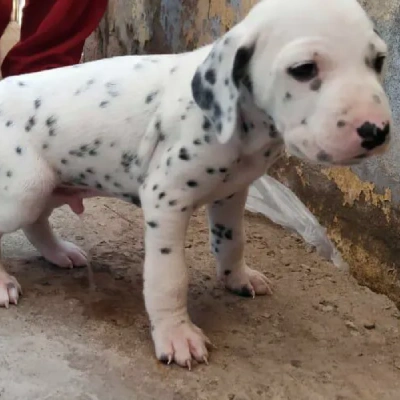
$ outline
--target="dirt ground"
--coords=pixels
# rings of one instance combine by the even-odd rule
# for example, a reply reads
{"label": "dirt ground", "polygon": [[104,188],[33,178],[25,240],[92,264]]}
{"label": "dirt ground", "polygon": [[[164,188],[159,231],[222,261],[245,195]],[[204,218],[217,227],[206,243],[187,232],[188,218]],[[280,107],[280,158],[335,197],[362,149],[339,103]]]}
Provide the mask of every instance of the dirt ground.
{"label": "dirt ground", "polygon": [[168,367],[157,362],[154,356],[142,296],[142,276],[143,248],[141,211],[116,200],[93,199],[87,202],[87,212],[83,223],[68,210],[59,209],[53,219],[55,227],[63,237],[71,239],[91,252],[96,288],[89,290],[87,269],[61,270],[41,260],[20,234],[8,235],[3,242],[3,250],[8,264],[23,286],[24,294],[18,306],[0,310],[0,400],[145,400],[149,399],[182,400],[262,400],[266,399],[293,400],[340,400],[361,399],[398,400],[400,396],[400,369],[399,312],[389,300],[358,285],[348,276],[306,249],[302,241],[259,216],[247,215],[247,261],[266,273],[276,283],[273,297],[241,298],[227,292],[216,282],[213,261],[208,250],[207,228],[203,211],[193,217],[187,244],[187,256],[191,274],[190,298],[190,312],[195,322],[204,329],[217,348],[212,352],[209,366],[198,365],[190,372],[175,366]]}

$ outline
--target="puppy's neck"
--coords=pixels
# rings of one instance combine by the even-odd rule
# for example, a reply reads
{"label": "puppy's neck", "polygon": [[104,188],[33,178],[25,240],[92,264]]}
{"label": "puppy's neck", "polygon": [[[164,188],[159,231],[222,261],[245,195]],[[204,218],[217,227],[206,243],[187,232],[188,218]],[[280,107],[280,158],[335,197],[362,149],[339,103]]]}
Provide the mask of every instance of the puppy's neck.
{"label": "puppy's neck", "polygon": [[242,148],[243,154],[250,155],[263,151],[279,147],[283,147],[283,140],[276,128],[272,117],[266,112],[255,105],[251,95],[246,89],[240,99],[238,105],[238,121],[237,125],[238,135],[242,143]]}

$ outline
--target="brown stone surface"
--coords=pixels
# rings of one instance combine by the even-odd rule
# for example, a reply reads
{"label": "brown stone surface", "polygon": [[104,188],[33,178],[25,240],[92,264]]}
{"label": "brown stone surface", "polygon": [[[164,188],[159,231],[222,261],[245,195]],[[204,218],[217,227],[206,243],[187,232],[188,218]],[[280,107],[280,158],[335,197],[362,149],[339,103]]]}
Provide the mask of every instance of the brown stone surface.
{"label": "brown stone surface", "polygon": [[8,400],[145,400],[149,399],[198,400],[398,400],[400,396],[400,371],[399,312],[388,299],[356,284],[354,280],[306,249],[301,241],[260,217],[248,214],[246,218],[247,242],[246,252],[249,264],[262,271],[274,281],[274,296],[251,299],[240,298],[225,291],[215,280],[214,262],[208,251],[208,239],[204,213],[199,211],[192,220],[186,246],[191,278],[189,294],[190,313],[194,321],[206,331],[217,348],[212,352],[209,366],[195,366],[192,372],[173,366],[168,367],[155,361],[142,297],[143,227],[141,211],[116,200],[93,199],[88,201],[84,225],[67,210],[58,210],[52,221],[59,233],[90,250],[96,288],[89,291],[87,269],[61,270],[41,261],[20,234],[6,236],[3,245],[6,261],[23,286],[24,294],[18,306],[0,310],[0,398]]}

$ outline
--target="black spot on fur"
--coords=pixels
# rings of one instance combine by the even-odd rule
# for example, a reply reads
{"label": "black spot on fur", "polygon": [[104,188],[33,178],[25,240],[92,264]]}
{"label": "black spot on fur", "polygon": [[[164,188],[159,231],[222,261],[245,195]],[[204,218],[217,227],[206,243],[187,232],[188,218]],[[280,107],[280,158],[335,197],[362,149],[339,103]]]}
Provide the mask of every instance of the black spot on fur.
{"label": "black spot on fur", "polygon": [[55,116],[51,116],[46,119],[46,124],[49,128],[50,127],[56,124],[57,120]]}
{"label": "black spot on fur", "polygon": [[248,71],[248,66],[254,52],[254,45],[249,48],[245,47],[240,47],[236,53],[233,65],[232,74],[232,78],[234,83],[236,87],[239,87],[240,82],[242,82],[247,75]]}
{"label": "black spot on fur", "polygon": [[216,73],[214,69],[208,69],[205,74],[205,80],[208,82],[212,85],[214,85],[216,82]]}
{"label": "black spot on fur", "polygon": [[337,123],[337,127],[338,127],[340,128],[345,126],[346,124],[347,123],[343,120],[339,120]]}
{"label": "black spot on fur", "polygon": [[31,131],[31,129],[35,126],[36,122],[36,120],[35,116],[30,116],[25,126],[25,131],[27,132]]}
{"label": "black spot on fur", "polygon": [[229,240],[232,240],[232,231],[233,230],[229,229],[225,231],[225,238]]}
{"label": "black spot on fur", "polygon": [[43,150],[48,149],[48,147],[49,147],[47,143],[43,143],[42,145],[42,149],[45,149]]}
{"label": "black spot on fur", "polygon": [[158,197],[159,199],[160,200],[164,198],[166,194],[164,193],[166,192],[160,192]]}
{"label": "black spot on fur", "polygon": [[331,162],[332,160],[332,156],[326,152],[322,150],[318,152],[317,156],[317,160],[321,162]]}
{"label": "black spot on fur", "polygon": [[224,273],[225,276],[229,276],[231,274],[231,270],[225,270]]}
{"label": "black spot on fur", "polygon": [[201,145],[201,140],[199,139],[195,139],[193,142],[194,145]]}
{"label": "black spot on fur", "polygon": [[171,253],[171,249],[169,248],[161,248],[160,250],[161,254],[166,255],[170,254]]}
{"label": "black spot on fur", "polygon": [[54,136],[56,135],[55,128],[57,122],[57,118],[55,116],[51,116],[47,118],[45,122],[47,127],[49,128],[49,136],[53,137]]}
{"label": "black spot on fur", "polygon": [[322,82],[323,81],[319,78],[317,78],[313,80],[310,85],[310,89],[313,91],[317,91],[321,88]]}
{"label": "black spot on fur", "polygon": [[191,83],[192,92],[194,99],[201,109],[206,110],[210,110],[213,104],[214,100],[214,95],[212,91],[204,86],[202,77],[200,71],[197,71],[194,76]]}
{"label": "black spot on fur", "polygon": [[13,174],[12,171],[8,170],[6,173],[6,176],[10,178],[10,176],[11,178]]}
{"label": "black spot on fur", "polygon": [[145,102],[147,103],[145,104],[148,104],[153,101],[156,96],[158,93],[158,91],[154,91],[154,92],[149,93],[146,98]]}
{"label": "black spot on fur", "polygon": [[177,200],[170,200],[168,204],[171,206],[175,206],[177,204]]}
{"label": "black spot on fur", "polygon": [[119,92],[117,89],[117,84],[114,82],[108,82],[105,84],[107,93],[110,97],[117,97],[119,96]]}
{"label": "black spot on fur", "polygon": [[213,168],[207,168],[206,171],[208,174],[214,174],[215,173],[215,169]]}
{"label": "black spot on fur", "polygon": [[182,147],[179,152],[179,158],[182,160],[186,161],[190,160],[190,156],[187,149],[183,147]]}
{"label": "black spot on fur", "polygon": [[121,161],[120,163],[123,168],[125,173],[129,173],[131,166],[135,158],[134,154],[133,154],[129,152],[124,152],[121,157]]}
{"label": "black spot on fur", "polygon": [[7,126],[5,127],[9,127],[13,125],[13,121],[9,120],[8,120],[5,125]]}
{"label": "black spot on fur", "polygon": [[208,135],[204,135],[204,141],[209,144],[211,141],[211,137]]}
{"label": "black spot on fur", "polygon": [[35,100],[34,103],[34,108],[37,109],[41,106],[41,98],[40,100],[39,98]]}
{"label": "black spot on fur", "polygon": [[109,105],[109,101],[105,100],[101,102],[100,101],[99,107],[101,108],[105,108]]}
{"label": "black spot on fur", "polygon": [[279,133],[276,128],[275,125],[271,125],[270,128],[269,132],[269,136],[272,138],[277,138],[279,135]]}
{"label": "black spot on fur", "polygon": [[191,188],[195,187],[199,186],[198,185],[197,181],[192,180],[188,180],[190,181],[187,181],[187,186],[191,187]]}
{"label": "black spot on fur", "polygon": [[216,120],[220,118],[222,114],[222,111],[220,105],[217,103],[215,103],[213,107],[213,116]]}
{"label": "black spot on fur", "polygon": [[61,163],[64,165],[68,164],[68,160],[64,159],[61,159]]}
{"label": "black spot on fur", "polygon": [[211,125],[211,123],[207,117],[204,117],[203,125],[202,126],[203,130],[208,131],[210,129]]}
{"label": "black spot on fur", "polygon": [[292,97],[291,93],[287,92],[286,93],[284,99],[285,101],[289,101]]}
{"label": "black spot on fur", "polygon": [[86,172],[92,174],[96,173],[94,171],[94,169],[89,167],[89,168],[86,169]]}
{"label": "black spot on fur", "polygon": [[147,225],[152,228],[157,228],[159,226],[157,222],[155,221],[149,221],[148,220]]}
{"label": "black spot on fur", "polygon": [[21,155],[22,153],[22,149],[19,145],[15,150],[17,154]]}
{"label": "black spot on fur", "polygon": [[154,191],[156,191],[158,189],[158,185],[156,184],[155,184],[152,189]]}

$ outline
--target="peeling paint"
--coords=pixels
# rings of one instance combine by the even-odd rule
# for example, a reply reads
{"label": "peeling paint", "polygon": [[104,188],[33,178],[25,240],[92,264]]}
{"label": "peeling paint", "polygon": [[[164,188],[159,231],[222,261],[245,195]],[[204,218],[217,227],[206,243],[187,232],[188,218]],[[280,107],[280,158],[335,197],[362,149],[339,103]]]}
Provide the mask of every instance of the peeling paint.
{"label": "peeling paint", "polygon": [[[365,285],[375,291],[386,295],[393,300],[398,308],[400,308],[400,283],[398,270],[394,264],[388,264],[383,262],[381,258],[373,255],[370,250],[359,244],[355,243],[344,236],[339,222],[336,217],[332,226],[328,228],[328,234],[330,238],[335,244],[345,261],[351,266],[350,269],[352,275],[360,284]],[[380,254],[379,249],[373,253]]]}
{"label": "peeling paint", "polygon": [[322,169],[321,173],[336,183],[337,187],[340,189],[344,196],[344,205],[348,204],[348,205],[353,206],[355,202],[360,200],[361,196],[363,196],[365,201],[376,207],[379,207],[384,213],[389,223],[390,218],[391,202],[392,198],[390,189],[386,188],[383,194],[376,193],[376,187],[374,183],[361,181],[361,179],[348,168],[343,167],[341,168],[330,168]]}

